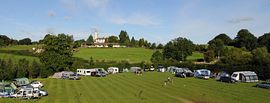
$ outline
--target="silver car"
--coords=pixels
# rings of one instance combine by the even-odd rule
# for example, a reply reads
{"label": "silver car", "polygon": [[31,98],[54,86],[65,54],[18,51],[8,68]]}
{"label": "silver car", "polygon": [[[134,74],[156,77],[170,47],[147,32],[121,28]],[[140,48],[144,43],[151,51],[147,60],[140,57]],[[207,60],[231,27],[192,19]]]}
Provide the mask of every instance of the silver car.
{"label": "silver car", "polygon": [[263,83],[259,83],[255,86],[258,87],[263,88],[270,89],[270,82],[261,82]]}

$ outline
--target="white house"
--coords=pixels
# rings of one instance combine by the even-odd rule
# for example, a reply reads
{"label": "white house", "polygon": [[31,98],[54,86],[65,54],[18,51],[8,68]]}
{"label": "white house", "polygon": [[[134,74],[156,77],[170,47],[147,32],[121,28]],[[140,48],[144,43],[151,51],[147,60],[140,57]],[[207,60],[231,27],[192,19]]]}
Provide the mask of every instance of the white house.
{"label": "white house", "polygon": [[115,74],[119,72],[119,68],[117,67],[110,67],[107,69],[108,73]]}

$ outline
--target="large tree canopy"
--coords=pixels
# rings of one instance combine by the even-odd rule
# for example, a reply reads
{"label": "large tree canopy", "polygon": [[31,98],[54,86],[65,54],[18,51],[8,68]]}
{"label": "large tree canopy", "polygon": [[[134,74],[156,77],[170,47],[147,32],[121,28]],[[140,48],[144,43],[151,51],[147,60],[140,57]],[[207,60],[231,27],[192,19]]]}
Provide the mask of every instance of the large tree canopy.
{"label": "large tree canopy", "polygon": [[72,55],[73,41],[73,37],[68,35],[63,34],[53,35],[47,34],[43,40],[43,44],[44,44],[43,48],[45,51],[41,54],[40,59],[41,63],[43,63],[46,67],[47,69],[51,69],[54,71],[58,71],[67,70],[71,67],[72,63]]}
{"label": "large tree canopy", "polygon": [[124,45],[128,45],[130,43],[130,39],[128,33],[125,31],[121,30],[120,34],[119,35],[119,43]]}
{"label": "large tree canopy", "polygon": [[270,52],[270,33],[265,33],[265,34],[261,36],[258,38],[258,42],[260,46],[264,46],[267,47],[268,52]]}
{"label": "large tree canopy", "polygon": [[117,36],[110,36],[108,37],[106,42],[111,43],[118,43],[118,41],[119,41]]}
{"label": "large tree canopy", "polygon": [[165,45],[164,49],[163,54],[166,59],[171,59],[169,58],[174,59],[180,61],[181,59],[181,61],[185,60],[187,56],[192,55],[193,50],[194,52],[194,47],[195,47],[192,41],[189,40],[185,38],[180,37],[178,38],[177,38],[171,41]]}
{"label": "large tree canopy", "polygon": [[249,50],[252,50],[256,48],[257,46],[257,38],[251,33],[246,29],[243,29],[239,31],[235,39],[234,38],[235,43],[234,41],[235,44],[233,44],[237,47],[244,47]]}
{"label": "large tree canopy", "polygon": [[87,40],[86,43],[88,45],[92,45],[94,42],[93,37],[94,36],[90,35]]}
{"label": "large tree canopy", "polygon": [[210,44],[212,44],[210,43],[217,39],[219,39],[225,44],[223,45],[228,45],[232,43],[232,39],[227,35],[223,33],[221,34],[220,34],[215,37],[213,38],[215,39],[213,39],[207,43]]}
{"label": "large tree canopy", "polygon": [[29,38],[26,38],[19,40],[19,44],[22,45],[28,45],[32,44],[31,39]]}

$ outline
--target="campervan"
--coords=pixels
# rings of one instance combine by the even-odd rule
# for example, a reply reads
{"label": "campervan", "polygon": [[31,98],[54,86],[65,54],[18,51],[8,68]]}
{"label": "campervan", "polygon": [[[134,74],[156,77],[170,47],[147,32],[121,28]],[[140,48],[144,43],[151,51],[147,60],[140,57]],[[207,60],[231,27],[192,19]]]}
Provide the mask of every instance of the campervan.
{"label": "campervan", "polygon": [[28,99],[35,98],[39,98],[39,90],[34,90],[34,88],[30,87],[23,87],[17,90],[19,91],[17,92],[16,93],[11,95],[11,97],[18,98],[23,98]]}
{"label": "campervan", "polygon": [[109,67],[107,71],[109,72],[107,73],[115,74],[119,72],[119,68],[115,67]]}
{"label": "campervan", "polygon": [[204,79],[209,79],[210,77],[211,71],[206,69],[198,69],[200,70],[195,70],[194,75],[194,77]]}
{"label": "campervan", "polygon": [[239,82],[258,82],[258,77],[256,73],[252,71],[239,71],[237,72],[233,72],[232,76],[231,74],[231,78],[232,78]]}

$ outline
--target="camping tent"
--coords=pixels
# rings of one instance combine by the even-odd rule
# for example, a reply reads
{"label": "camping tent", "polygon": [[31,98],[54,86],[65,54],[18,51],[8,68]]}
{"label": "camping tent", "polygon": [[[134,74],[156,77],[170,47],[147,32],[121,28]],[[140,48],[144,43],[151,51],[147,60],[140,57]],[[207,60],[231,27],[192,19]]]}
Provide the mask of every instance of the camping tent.
{"label": "camping tent", "polygon": [[21,86],[28,85],[30,83],[29,79],[24,77],[25,78],[17,78],[13,80],[13,83],[17,86]]}
{"label": "camping tent", "polygon": [[58,72],[54,73],[54,75],[50,78],[66,78],[70,76],[68,75],[74,74],[74,72],[66,71],[61,71],[63,72]]}

